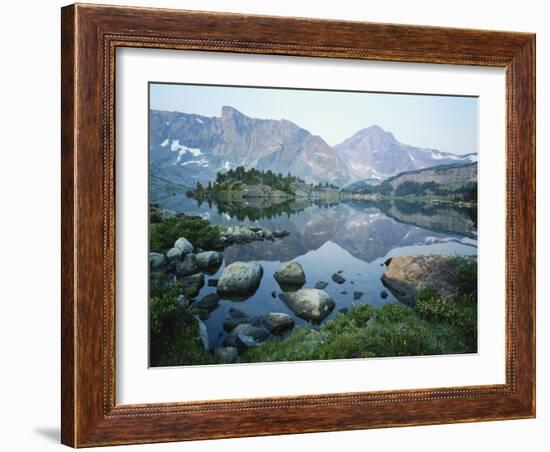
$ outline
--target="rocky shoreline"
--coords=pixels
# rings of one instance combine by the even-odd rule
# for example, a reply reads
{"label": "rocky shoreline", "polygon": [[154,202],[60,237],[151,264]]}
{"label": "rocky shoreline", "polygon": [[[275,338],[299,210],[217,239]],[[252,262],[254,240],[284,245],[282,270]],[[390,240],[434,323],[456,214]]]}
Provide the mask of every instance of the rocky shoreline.
{"label": "rocky shoreline", "polygon": [[[228,335],[221,348],[210,350],[208,332],[203,322],[218,308],[220,299],[243,300],[251,296],[257,289],[264,275],[262,266],[255,262],[234,262],[226,266],[218,279],[209,279],[208,284],[216,287],[216,293],[207,295],[199,300],[195,299],[205,283],[206,276],[217,272],[223,262],[223,254],[218,251],[204,251],[196,248],[184,237],[179,237],[166,253],[152,252],[149,256],[149,263],[152,275],[157,278],[168,275],[170,280],[179,282],[184,293],[179,296],[180,303],[189,302],[201,312],[197,316],[199,335],[205,349],[213,352],[216,357],[224,362],[233,362],[237,356],[250,348],[258,345],[290,331],[295,325],[293,318],[288,313],[271,312],[263,316],[250,317],[236,308],[230,308],[229,315],[223,326]],[[293,261],[282,264],[273,276],[283,292],[277,295],[295,315],[314,324],[319,324],[334,310],[335,303],[326,291],[319,289],[301,289],[306,281],[304,270],[298,262]],[[220,237],[225,247],[237,243],[246,243],[259,240],[268,240],[275,241],[288,235],[287,231],[271,231],[265,228],[255,227],[235,226],[227,229]],[[324,284],[320,281],[317,286]]]}
{"label": "rocky shoreline", "polygon": [[[227,335],[221,347],[211,349],[205,321],[218,307],[221,299],[244,300],[254,294],[265,275],[261,264],[254,262],[234,262],[226,266],[218,279],[208,279],[208,286],[216,287],[216,291],[196,300],[208,276],[217,273],[224,261],[222,251],[199,249],[182,235],[165,253],[150,252],[149,263],[152,277],[179,283],[183,293],[178,297],[179,303],[187,303],[199,313],[195,316],[198,327],[197,334],[205,351],[212,354],[217,363],[233,363],[253,348],[288,336],[295,327],[295,320],[287,313],[273,311],[261,316],[248,316],[237,308],[230,308],[223,327]],[[436,255],[406,256],[390,258],[385,263],[386,268],[381,278],[384,285],[398,300],[410,306],[414,306],[416,294],[428,287],[437,287],[443,296],[451,296],[456,290],[456,275],[452,271],[452,258]],[[330,284],[325,281],[318,281],[313,288],[303,288],[306,281],[305,271],[297,260],[281,264],[272,276],[279,285],[281,292],[273,291],[272,296],[277,297],[298,317],[318,326],[335,308],[334,300],[324,289]],[[219,238],[224,247],[263,240],[277,241],[288,235],[288,231],[272,231],[258,226],[233,226],[221,231]],[[335,284],[343,284],[346,280],[341,271],[335,271],[329,279]],[[363,292],[354,290],[352,297],[355,302],[361,300]],[[383,299],[389,295],[383,290],[380,295]],[[339,312],[346,314],[348,310],[344,309]]]}

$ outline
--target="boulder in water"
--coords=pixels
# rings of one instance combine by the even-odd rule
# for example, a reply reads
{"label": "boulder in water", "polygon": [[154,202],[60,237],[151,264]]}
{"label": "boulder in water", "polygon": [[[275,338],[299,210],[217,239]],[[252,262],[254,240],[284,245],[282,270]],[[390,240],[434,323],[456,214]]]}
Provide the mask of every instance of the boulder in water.
{"label": "boulder in water", "polygon": [[285,304],[298,316],[307,320],[318,323],[328,316],[334,308],[335,304],[329,294],[322,290],[314,289],[301,289],[295,292],[283,293],[279,295]]}

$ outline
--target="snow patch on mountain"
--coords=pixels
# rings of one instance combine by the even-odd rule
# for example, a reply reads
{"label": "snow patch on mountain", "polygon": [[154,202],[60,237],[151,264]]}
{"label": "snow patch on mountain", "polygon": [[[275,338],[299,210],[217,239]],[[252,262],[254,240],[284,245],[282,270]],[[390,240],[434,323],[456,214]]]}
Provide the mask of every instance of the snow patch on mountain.
{"label": "snow patch on mountain", "polygon": [[207,159],[201,159],[199,160],[191,160],[184,162],[181,163],[181,166],[196,165],[202,167],[208,167],[208,163],[209,163]]}
{"label": "snow patch on mountain", "polygon": [[200,149],[196,148],[192,148],[182,145],[180,145],[179,140],[172,140],[171,147],[171,151],[179,153],[179,157],[187,153],[189,153],[195,157],[202,155],[202,153]]}

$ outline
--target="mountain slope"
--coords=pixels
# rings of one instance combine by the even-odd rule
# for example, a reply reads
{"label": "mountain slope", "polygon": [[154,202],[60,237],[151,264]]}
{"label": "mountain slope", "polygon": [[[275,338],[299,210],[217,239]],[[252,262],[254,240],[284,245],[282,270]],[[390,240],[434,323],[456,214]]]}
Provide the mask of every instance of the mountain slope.
{"label": "mountain slope", "polygon": [[327,182],[342,183],[350,179],[346,166],[325,141],[289,121],[283,120],[267,120],[251,118],[230,107],[223,107],[221,116],[209,118],[200,115],[150,110],[150,165],[153,170],[169,180],[187,185],[194,185],[197,181],[206,182],[214,178],[216,173],[240,166],[293,174],[302,178],[309,182]]}
{"label": "mountain slope", "polygon": [[334,147],[335,151],[347,165],[351,176],[353,180],[358,180],[370,178],[385,179],[405,171],[409,171],[447,164],[475,161],[477,153],[461,156],[432,149],[427,149],[406,145],[399,142],[392,134],[375,125],[359,131],[349,138]]}
{"label": "mountain slope", "polygon": [[477,182],[477,163],[466,163],[464,164],[458,164],[444,165],[401,173],[386,180],[384,184],[389,184],[395,190],[404,183],[429,184],[436,184],[440,189],[451,191],[463,189],[471,186]]}

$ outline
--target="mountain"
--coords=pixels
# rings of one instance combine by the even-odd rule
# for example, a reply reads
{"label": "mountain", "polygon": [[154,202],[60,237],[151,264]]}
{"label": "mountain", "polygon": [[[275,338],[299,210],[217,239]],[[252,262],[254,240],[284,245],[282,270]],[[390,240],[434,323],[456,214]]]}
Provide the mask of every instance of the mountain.
{"label": "mountain", "polygon": [[151,172],[157,176],[192,187],[197,181],[204,183],[215,178],[216,173],[240,166],[283,173],[285,176],[289,172],[309,182],[329,182],[341,184],[349,180],[348,168],[324,140],[286,120],[267,120],[248,117],[232,107],[224,106],[220,117],[207,117],[195,114],[150,110],[150,132],[149,143]]}
{"label": "mountain", "polygon": [[457,155],[433,149],[420,148],[403,144],[396,139],[393,134],[384,130],[377,124],[359,131],[349,138],[334,147],[335,152],[347,164],[350,175],[354,181],[369,178],[374,178],[382,180],[402,172],[455,163],[474,162],[477,158],[477,154]]}
{"label": "mountain", "polygon": [[229,106],[223,106],[220,117],[213,117],[177,112],[150,110],[149,119],[149,154],[151,175],[181,185],[192,187],[198,182],[205,183],[214,179],[217,173],[241,166],[247,169],[252,168],[297,176],[310,183],[328,182],[341,186],[363,180],[368,186],[403,172],[454,163],[475,162],[478,154],[457,155],[432,149],[425,149],[402,144],[389,132],[376,125],[361,130],[340,144],[332,148],[321,138],[287,120],[276,120],[252,118]]}

